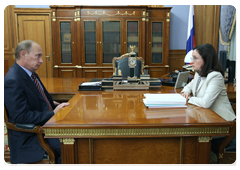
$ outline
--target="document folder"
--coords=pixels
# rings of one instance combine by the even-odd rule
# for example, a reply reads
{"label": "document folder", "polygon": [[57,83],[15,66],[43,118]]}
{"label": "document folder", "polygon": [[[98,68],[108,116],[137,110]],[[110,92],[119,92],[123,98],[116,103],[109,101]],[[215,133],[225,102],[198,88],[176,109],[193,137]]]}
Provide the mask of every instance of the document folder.
{"label": "document folder", "polygon": [[80,84],[79,85],[79,90],[77,91],[101,91],[102,90],[102,86],[101,82],[85,82],[87,83],[83,82]]}

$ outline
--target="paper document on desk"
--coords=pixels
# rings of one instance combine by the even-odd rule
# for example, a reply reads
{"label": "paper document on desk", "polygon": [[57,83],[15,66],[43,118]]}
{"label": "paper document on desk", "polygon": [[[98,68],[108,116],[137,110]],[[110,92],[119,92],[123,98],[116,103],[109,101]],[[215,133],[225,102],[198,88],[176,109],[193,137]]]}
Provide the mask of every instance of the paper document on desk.
{"label": "paper document on desk", "polygon": [[100,86],[102,82],[85,82],[80,85],[82,86]]}
{"label": "paper document on desk", "polygon": [[186,108],[186,99],[182,96],[180,94],[174,93],[176,94],[171,93],[168,93],[164,94],[144,94],[145,98],[144,100],[143,98],[143,103],[144,103],[146,107],[151,108]]}

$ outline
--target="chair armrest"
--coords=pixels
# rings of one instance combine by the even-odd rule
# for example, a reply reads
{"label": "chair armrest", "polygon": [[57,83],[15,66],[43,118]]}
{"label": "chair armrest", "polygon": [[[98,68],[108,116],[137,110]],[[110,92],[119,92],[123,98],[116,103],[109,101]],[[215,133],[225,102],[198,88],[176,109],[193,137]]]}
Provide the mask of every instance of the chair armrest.
{"label": "chair armrest", "polygon": [[26,130],[34,130],[37,126],[34,124],[22,124],[16,123],[15,126],[16,128]]}
{"label": "chair armrest", "polygon": [[[35,133],[43,133],[44,131],[39,124],[38,126],[34,125],[35,127],[36,128],[31,128],[34,126],[28,126],[28,128],[24,127],[24,124],[17,124],[17,127],[16,124],[10,123],[9,122],[5,120],[5,121],[7,128],[12,130],[24,132]],[[30,125],[29,123],[28,125]]]}

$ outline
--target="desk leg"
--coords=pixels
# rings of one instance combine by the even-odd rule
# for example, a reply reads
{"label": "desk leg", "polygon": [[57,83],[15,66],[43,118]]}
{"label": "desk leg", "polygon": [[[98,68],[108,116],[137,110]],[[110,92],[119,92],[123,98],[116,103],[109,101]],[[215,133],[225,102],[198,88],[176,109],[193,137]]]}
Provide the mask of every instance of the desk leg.
{"label": "desk leg", "polygon": [[62,164],[72,164],[76,163],[73,161],[75,160],[74,155],[74,144],[75,140],[72,138],[64,138],[63,140],[62,138],[62,142],[60,139],[61,143],[61,154]]}
{"label": "desk leg", "polygon": [[196,163],[199,164],[208,164],[210,163],[211,147],[211,141],[212,137],[208,136],[202,136],[198,137],[197,147],[196,156]]}

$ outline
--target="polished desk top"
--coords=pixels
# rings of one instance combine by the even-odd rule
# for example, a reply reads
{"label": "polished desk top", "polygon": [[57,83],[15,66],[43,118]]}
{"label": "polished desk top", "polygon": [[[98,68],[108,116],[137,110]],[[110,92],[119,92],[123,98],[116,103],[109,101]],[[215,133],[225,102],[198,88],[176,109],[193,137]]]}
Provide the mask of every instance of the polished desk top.
{"label": "polished desk top", "polygon": [[[72,98],[72,96],[78,92],[79,83],[80,84],[83,82],[87,82],[91,80],[91,78],[41,78],[41,80],[48,91],[52,96],[54,100],[56,100],[60,102],[67,101]],[[228,95],[229,98],[231,102],[236,103],[236,86],[232,83],[228,83],[227,85],[226,83],[226,88]],[[176,90],[175,91],[173,87],[167,86],[162,86],[161,91],[163,93],[171,93],[178,92],[178,93],[183,89],[181,88]]]}
{"label": "polished desk top", "polygon": [[78,90],[79,84],[80,84],[84,81],[86,82],[92,80],[89,78],[90,79],[84,78],[41,78],[41,80],[44,85],[50,94],[59,93],[60,95],[60,93],[64,94],[65,93],[74,94],[79,91]]}
{"label": "polished desk top", "polygon": [[[41,78],[41,80],[48,91],[48,92],[52,94],[57,93],[62,93],[62,94],[66,93],[75,94],[77,91],[78,93],[78,85],[82,83],[83,81],[87,82],[91,80],[91,78]],[[226,86],[227,92],[230,94],[236,94],[236,86],[232,83],[227,83]],[[173,87],[165,86],[163,86],[164,88],[160,90],[171,90],[173,93],[174,91]],[[181,90],[182,89],[177,89],[177,92],[180,92]]]}
{"label": "polished desk top", "polygon": [[124,126],[126,125],[130,127],[147,126],[151,126],[169,124],[185,124],[188,126],[195,124],[207,123],[212,124],[223,123],[227,122],[219,116],[210,109],[206,109],[189,104],[188,104],[187,108],[169,109],[150,109],[146,108],[142,101],[144,97],[143,94],[148,93],[160,93],[160,91],[84,91],[76,93],[69,103],[71,105],[62,109],[52,118],[48,121],[44,127],[50,127],[57,126],[62,128],[71,127],[92,127],[100,125],[107,126],[111,125],[116,126]]}
{"label": "polished desk top", "polygon": [[[97,129],[101,128],[110,129],[119,129],[158,128],[175,128],[180,127],[189,128],[194,128],[205,127],[204,132],[209,130],[213,133],[215,127],[218,128],[219,134],[228,134],[228,129],[220,129],[225,127],[229,128],[231,126],[229,122],[226,121],[210,109],[206,109],[189,104],[187,104],[187,108],[171,109],[147,109],[143,103],[144,93],[179,93],[182,89],[174,89],[173,87],[165,86],[152,90],[132,91],[116,91],[112,90],[102,91],[82,91],[78,92],[78,85],[83,81],[90,81],[87,79],[83,79],[75,78],[71,79],[55,78],[50,79],[42,80],[42,81],[50,93],[72,93],[76,94],[69,100],[70,106],[63,108],[48,121],[43,127],[46,131],[46,137],[63,136],[69,131],[59,132],[59,135],[55,134],[56,131],[48,133],[50,129],[57,129],[55,130],[63,129],[67,130],[74,129]],[[195,131],[199,129],[194,129],[194,132],[194,133],[204,133]],[[189,132],[187,135],[192,134],[193,132]],[[177,131],[181,131],[181,129],[177,129]],[[184,132],[187,129],[183,129]]]}

